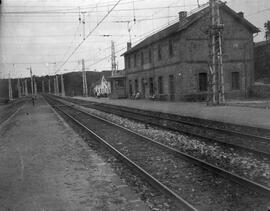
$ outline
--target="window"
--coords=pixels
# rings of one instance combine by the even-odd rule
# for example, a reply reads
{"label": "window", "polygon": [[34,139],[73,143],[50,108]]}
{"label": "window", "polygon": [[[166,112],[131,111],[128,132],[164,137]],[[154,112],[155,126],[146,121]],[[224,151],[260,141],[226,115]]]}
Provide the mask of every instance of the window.
{"label": "window", "polygon": [[169,54],[171,57],[174,56],[173,42],[172,40],[169,40]]}
{"label": "window", "polygon": [[137,54],[135,52],[134,57],[134,67],[138,66],[137,65]]}
{"label": "window", "polygon": [[207,73],[199,73],[199,91],[207,91]]}
{"label": "window", "polygon": [[240,88],[240,76],[239,72],[232,72],[232,90],[239,90]]}
{"label": "window", "polygon": [[158,45],[158,59],[161,60],[162,58],[161,47],[162,46]]}
{"label": "window", "polygon": [[158,88],[159,94],[163,94],[163,80],[162,76],[159,76],[158,79]]}
{"label": "window", "polygon": [[144,54],[145,53],[141,52],[141,66],[143,66],[144,62]]}
{"label": "window", "polygon": [[148,54],[149,52],[149,63],[152,63],[152,51],[150,47]]}

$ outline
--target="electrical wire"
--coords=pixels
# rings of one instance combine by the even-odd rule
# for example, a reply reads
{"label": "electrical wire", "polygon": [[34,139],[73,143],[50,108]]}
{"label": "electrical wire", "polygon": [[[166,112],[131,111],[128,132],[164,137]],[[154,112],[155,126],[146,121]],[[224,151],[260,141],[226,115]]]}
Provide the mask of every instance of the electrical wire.
{"label": "electrical wire", "polygon": [[108,12],[97,24],[87,35],[85,39],[80,42],[78,46],[74,49],[70,55],[58,69],[60,69],[55,72],[56,73],[60,71],[60,70],[68,61],[80,47],[85,41],[99,26],[110,14],[114,9],[122,0],[118,0],[116,3]]}

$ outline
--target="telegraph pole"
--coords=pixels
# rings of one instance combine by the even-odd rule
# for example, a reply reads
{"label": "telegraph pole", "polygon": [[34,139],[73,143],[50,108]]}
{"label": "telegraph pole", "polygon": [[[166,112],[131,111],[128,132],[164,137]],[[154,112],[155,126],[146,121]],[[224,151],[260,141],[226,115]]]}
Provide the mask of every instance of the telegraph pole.
{"label": "telegraph pole", "polygon": [[63,74],[61,74],[61,91],[62,97],[65,97],[65,93],[64,82]]}
{"label": "telegraph pole", "polygon": [[88,90],[87,81],[85,69],[85,63],[83,58],[82,61],[82,75],[83,89],[83,96],[86,97],[88,96]]}
{"label": "telegraph pole", "polygon": [[219,5],[221,3],[217,3],[217,0],[211,0],[209,1],[210,13],[210,19],[211,23],[210,27],[209,46],[210,53],[209,54],[210,59],[209,66],[209,86],[208,90],[209,94],[208,96],[208,100],[212,105],[216,105],[225,102],[224,91],[224,75],[223,68],[222,45],[222,33],[224,26],[221,22],[220,18]]}
{"label": "telegraph pole", "polygon": [[115,57],[116,59],[115,52],[115,46],[113,41],[111,41],[111,58],[112,72],[112,76],[114,76],[116,72],[116,62]]}
{"label": "telegraph pole", "polygon": [[48,83],[48,91],[50,95],[51,93],[51,87],[50,78],[49,76]]}
{"label": "telegraph pole", "polygon": [[32,70],[30,66],[30,70],[31,82],[31,93],[33,97],[34,91],[34,86],[33,81]]}
{"label": "telegraph pole", "polygon": [[18,77],[17,82],[17,88],[18,92],[18,96],[20,99],[22,94],[21,91],[21,87],[20,80]]}
{"label": "telegraph pole", "polygon": [[44,80],[42,80],[42,93],[45,93],[45,89]]}
{"label": "telegraph pole", "polygon": [[13,94],[11,81],[10,74],[9,72],[8,86],[9,88],[9,100],[13,100]]}
{"label": "telegraph pole", "polygon": [[56,95],[59,95],[59,86],[58,79],[58,75],[55,76],[56,90]]}
{"label": "telegraph pole", "polygon": [[28,89],[27,78],[24,80],[25,84],[25,96],[28,96]]}
{"label": "telegraph pole", "polygon": [[34,80],[34,94],[37,95],[37,85],[35,77],[34,76],[33,82]]}

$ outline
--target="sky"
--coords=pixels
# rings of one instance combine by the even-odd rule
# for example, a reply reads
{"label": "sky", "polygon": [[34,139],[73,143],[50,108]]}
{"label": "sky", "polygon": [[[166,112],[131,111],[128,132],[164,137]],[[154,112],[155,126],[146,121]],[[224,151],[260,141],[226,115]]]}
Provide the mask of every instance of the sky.
{"label": "sky", "polygon": [[[124,68],[123,57],[119,56],[126,50],[126,43],[131,39],[133,46],[144,38],[155,32],[173,23],[177,20],[179,11],[196,11],[198,5],[196,0],[122,0],[117,4],[118,0],[2,0],[0,15],[0,78],[7,78],[10,73],[12,78],[30,76],[29,69],[31,66],[33,74],[40,76],[64,73],[81,70],[81,59],[85,60],[86,70],[93,71],[111,70],[111,40],[115,42],[116,59],[119,70]],[[255,42],[264,40],[264,30],[263,23],[270,19],[270,0],[228,0],[227,5],[237,12],[243,11],[247,19],[262,31],[254,38]],[[202,5],[208,0],[199,0],[199,4]]]}

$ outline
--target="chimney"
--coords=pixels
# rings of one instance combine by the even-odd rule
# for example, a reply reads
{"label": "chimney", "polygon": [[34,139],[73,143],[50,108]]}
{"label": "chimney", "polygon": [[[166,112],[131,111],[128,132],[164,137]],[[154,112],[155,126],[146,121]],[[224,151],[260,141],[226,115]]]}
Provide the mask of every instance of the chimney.
{"label": "chimney", "polygon": [[244,18],[244,13],[242,12],[238,12],[238,15],[243,18]]}
{"label": "chimney", "polygon": [[131,42],[127,42],[127,50],[130,50],[131,48]]}
{"label": "chimney", "polygon": [[179,14],[179,21],[180,25],[184,24],[186,20],[187,16],[187,11],[180,11]]}

